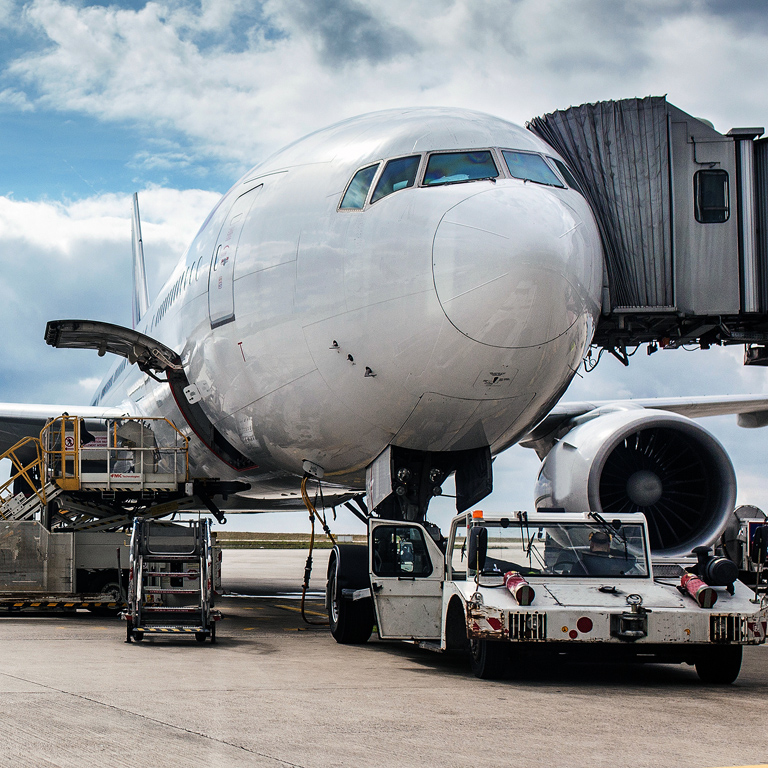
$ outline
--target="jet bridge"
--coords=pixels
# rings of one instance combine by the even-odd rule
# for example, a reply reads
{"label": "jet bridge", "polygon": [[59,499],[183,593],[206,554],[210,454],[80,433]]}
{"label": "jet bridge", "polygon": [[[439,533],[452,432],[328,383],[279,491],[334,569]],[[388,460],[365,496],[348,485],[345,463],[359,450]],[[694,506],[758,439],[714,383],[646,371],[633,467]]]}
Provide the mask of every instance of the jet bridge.
{"label": "jet bridge", "polygon": [[581,105],[533,119],[527,126],[567,160],[579,188],[592,206],[601,234],[606,259],[602,311],[593,344],[613,352],[626,365],[627,348],[648,342],[649,350],[693,344],[706,348],[713,344],[746,344],[745,363],[768,365],[768,139],[761,139],[764,128],[735,128],[723,136],[708,121],[689,115],[659,96]]}

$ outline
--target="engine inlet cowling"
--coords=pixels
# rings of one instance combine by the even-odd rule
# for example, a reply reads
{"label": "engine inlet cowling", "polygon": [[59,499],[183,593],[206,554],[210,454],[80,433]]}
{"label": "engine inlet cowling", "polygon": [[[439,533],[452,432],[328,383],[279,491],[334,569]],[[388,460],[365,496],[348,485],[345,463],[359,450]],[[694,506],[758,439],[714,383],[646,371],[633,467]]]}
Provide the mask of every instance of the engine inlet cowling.
{"label": "engine inlet cowling", "polygon": [[560,507],[570,511],[595,510],[609,518],[620,513],[643,512],[648,522],[651,549],[656,556],[689,555],[695,546],[711,544],[725,525],[734,507],[736,488],[735,474],[729,458],[719,441],[705,429],[686,417],[657,410],[633,408],[598,414],[573,428],[553,447],[542,464],[536,489],[536,507]]}

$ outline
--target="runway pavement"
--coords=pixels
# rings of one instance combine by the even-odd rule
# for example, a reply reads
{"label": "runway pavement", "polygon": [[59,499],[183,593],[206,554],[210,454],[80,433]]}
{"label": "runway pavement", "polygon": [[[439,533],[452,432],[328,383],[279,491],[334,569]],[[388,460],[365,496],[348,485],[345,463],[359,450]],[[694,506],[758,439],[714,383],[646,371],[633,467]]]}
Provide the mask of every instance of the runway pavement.
{"label": "runway pavement", "polygon": [[[13,614],[0,617],[0,766],[151,766],[195,768],[219,766],[384,767],[435,766],[519,766],[525,768],[656,766],[690,768],[768,764],[768,649],[747,648],[742,675],[733,687],[702,686],[692,668],[672,666],[533,665],[514,680],[487,682],[474,679],[465,660],[377,640],[356,648],[337,645],[323,626],[309,627],[300,620],[296,598],[306,555],[305,551],[229,550],[224,553],[225,586],[242,596],[221,599],[224,616],[215,645],[174,637],[125,645],[123,623],[87,614]],[[324,581],[327,552],[317,554],[312,590],[318,594]],[[309,604],[313,620],[323,618],[320,599]]]}

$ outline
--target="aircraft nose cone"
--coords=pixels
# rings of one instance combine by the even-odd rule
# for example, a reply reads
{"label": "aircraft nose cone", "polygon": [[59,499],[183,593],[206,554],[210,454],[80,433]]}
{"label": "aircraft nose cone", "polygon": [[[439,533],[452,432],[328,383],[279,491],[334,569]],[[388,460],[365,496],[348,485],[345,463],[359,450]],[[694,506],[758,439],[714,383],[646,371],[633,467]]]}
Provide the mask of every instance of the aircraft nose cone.
{"label": "aircraft nose cone", "polygon": [[438,299],[447,317],[460,332],[479,343],[506,348],[521,348],[544,344],[564,334],[588,309],[593,311],[598,289],[599,252],[593,223],[584,221],[548,189],[531,184],[504,186],[500,185],[466,199],[447,211],[437,228],[433,244],[433,276]]}

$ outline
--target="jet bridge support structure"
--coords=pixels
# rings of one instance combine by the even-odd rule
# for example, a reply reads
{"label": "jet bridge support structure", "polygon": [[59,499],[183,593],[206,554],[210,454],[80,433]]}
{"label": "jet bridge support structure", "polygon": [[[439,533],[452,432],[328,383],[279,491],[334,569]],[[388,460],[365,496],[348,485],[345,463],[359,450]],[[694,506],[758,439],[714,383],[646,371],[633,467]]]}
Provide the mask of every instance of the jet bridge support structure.
{"label": "jet bridge support structure", "polygon": [[597,220],[606,256],[602,312],[593,344],[609,350],[626,363],[628,348],[648,342],[649,350],[693,344],[706,348],[713,344],[745,344],[747,364],[768,364],[768,139],[761,139],[764,128],[735,128],[723,136],[708,121],[689,115],[659,96],[581,105],[533,119],[527,126],[566,159]]}

